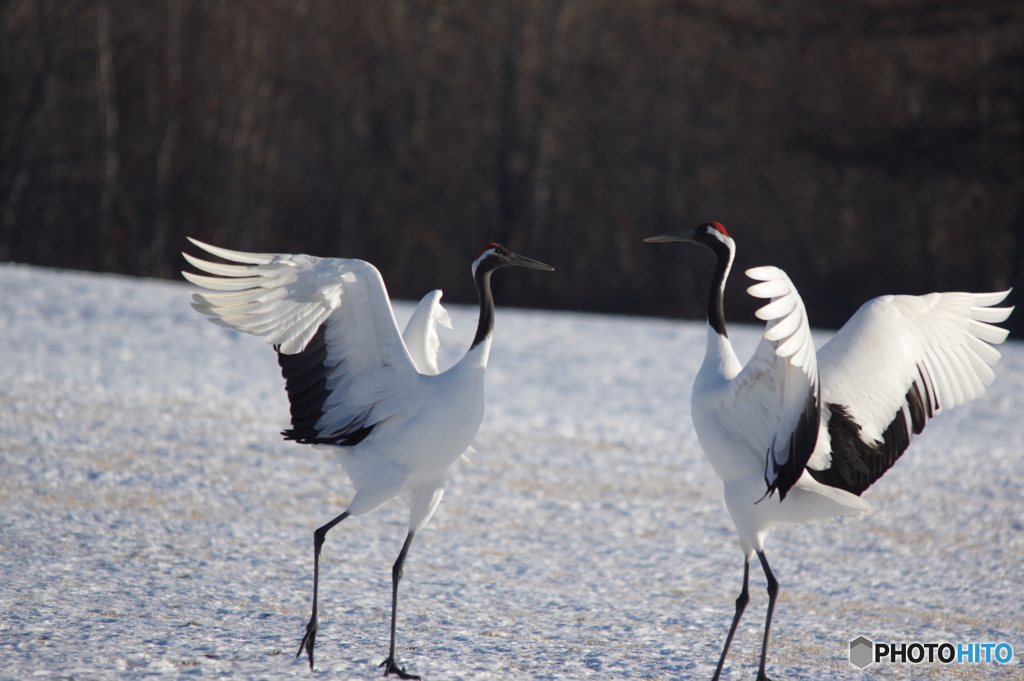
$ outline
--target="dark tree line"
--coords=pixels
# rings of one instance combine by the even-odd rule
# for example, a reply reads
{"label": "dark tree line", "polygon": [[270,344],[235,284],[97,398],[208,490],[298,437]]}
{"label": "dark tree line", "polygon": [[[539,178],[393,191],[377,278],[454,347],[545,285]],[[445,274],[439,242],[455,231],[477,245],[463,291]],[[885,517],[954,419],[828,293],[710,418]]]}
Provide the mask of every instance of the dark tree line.
{"label": "dark tree line", "polygon": [[[693,248],[644,245],[642,237],[718,219],[738,238],[738,271],[757,264],[778,264],[797,282],[817,326],[838,326],[866,299],[879,293],[1024,287],[1024,4],[1016,0],[884,0],[747,2],[740,0],[283,0],[2,0],[0,22],[0,260],[163,277],[178,277],[185,234],[232,248],[365,258],[380,267],[393,295],[413,298],[438,285],[451,301],[474,299],[468,264],[483,243],[496,240],[557,267],[555,275],[509,277],[496,282],[503,304],[700,317],[711,258]],[[729,302],[731,314],[749,321],[754,303],[734,284]],[[1024,313],[1010,319],[1018,335],[1024,333]]]}

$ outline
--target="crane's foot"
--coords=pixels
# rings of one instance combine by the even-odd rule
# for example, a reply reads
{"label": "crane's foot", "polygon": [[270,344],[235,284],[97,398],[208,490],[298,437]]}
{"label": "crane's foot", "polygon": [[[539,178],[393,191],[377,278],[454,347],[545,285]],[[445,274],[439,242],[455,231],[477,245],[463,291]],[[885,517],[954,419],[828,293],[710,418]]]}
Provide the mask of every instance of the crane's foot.
{"label": "crane's foot", "polygon": [[771,681],[769,677],[764,672],[760,672],[757,678],[757,681]]}
{"label": "crane's foot", "polygon": [[307,625],[306,632],[295,658],[300,657],[305,649],[308,656],[310,670],[314,669],[314,649],[318,626],[317,618],[313,616]]}
{"label": "crane's foot", "polygon": [[402,679],[407,679],[420,680],[420,676],[407,673],[404,669],[400,668],[392,655],[378,666],[385,668],[384,675],[386,677],[393,673]]}

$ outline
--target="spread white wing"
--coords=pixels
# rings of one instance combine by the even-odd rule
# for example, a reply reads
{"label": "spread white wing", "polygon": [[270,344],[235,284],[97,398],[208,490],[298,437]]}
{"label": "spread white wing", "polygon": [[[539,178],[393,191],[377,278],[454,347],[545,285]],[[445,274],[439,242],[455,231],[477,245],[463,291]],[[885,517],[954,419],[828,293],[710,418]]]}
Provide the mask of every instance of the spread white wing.
{"label": "spread white wing", "polygon": [[[845,444],[844,452],[838,450],[842,443],[832,442],[832,452],[817,453],[807,466],[827,473],[833,462],[824,458],[842,456],[854,463],[842,462],[845,470],[829,483],[859,493],[889,468],[907,447],[913,434],[920,433],[929,419],[943,409],[951,408],[981,396],[996,376],[992,370],[1002,355],[991,345],[1003,343],[1009,331],[991,325],[1005,321],[1014,308],[991,308],[1005,299],[1009,291],[982,294],[960,293],[934,293],[922,296],[886,295],[867,302],[820,351],[823,394],[832,421],[842,422],[853,436],[872,449],[868,451],[855,442]],[[839,426],[830,423],[830,433]]]}
{"label": "spread white wing", "polygon": [[419,373],[434,375],[439,374],[438,357],[440,342],[437,331],[438,324],[451,330],[452,324],[450,316],[440,303],[442,290],[434,290],[425,295],[418,304],[407,323],[402,336],[407,349]]}
{"label": "spread white wing", "polygon": [[327,259],[304,255],[240,253],[191,240],[196,246],[235,265],[215,263],[184,254],[189,263],[214,277],[183,272],[188,281],[212,291],[192,293],[193,307],[219,325],[267,338],[277,348],[291,405],[293,429],[284,434],[300,442],[354,445],[366,437],[377,423],[414,407],[418,400],[418,372],[399,333],[383,280],[375,266],[357,259]]}
{"label": "spread white wing", "polygon": [[778,489],[781,500],[800,476],[816,442],[820,417],[820,393],[816,355],[804,306],[798,292],[786,274],[777,267],[767,266],[750,269],[745,274],[759,282],[747,290],[753,297],[770,299],[769,303],[758,310],[755,316],[767,322],[762,339],[752,358],[735,379],[734,425],[754,449],[765,453],[765,477],[768,495]]}

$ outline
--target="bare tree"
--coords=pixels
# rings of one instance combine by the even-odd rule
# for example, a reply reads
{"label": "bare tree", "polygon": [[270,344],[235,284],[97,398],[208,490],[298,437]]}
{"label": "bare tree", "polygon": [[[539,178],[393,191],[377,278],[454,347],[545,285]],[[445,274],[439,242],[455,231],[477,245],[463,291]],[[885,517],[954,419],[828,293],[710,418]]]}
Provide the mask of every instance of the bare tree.
{"label": "bare tree", "polygon": [[[474,298],[465,264],[486,241],[502,240],[555,263],[558,276],[508,279],[501,299],[518,304],[700,317],[704,260],[694,253],[645,248],[641,237],[713,219],[726,223],[741,244],[738,266],[771,263],[785,268],[800,287],[816,324],[837,326],[865,299],[884,292],[1000,288],[1021,280],[1024,209],[1024,5],[1016,0],[867,2],[648,0],[389,0],[367,3],[303,0],[138,3],[127,0],[9,0],[0,7],[0,257],[45,264],[173,277],[186,233],[237,248],[362,257],[379,264],[395,296],[418,296],[425,285],[443,285],[449,301]],[[747,316],[753,305],[739,286],[730,288],[729,310]],[[1017,334],[1024,332],[1024,316],[1014,316]]]}

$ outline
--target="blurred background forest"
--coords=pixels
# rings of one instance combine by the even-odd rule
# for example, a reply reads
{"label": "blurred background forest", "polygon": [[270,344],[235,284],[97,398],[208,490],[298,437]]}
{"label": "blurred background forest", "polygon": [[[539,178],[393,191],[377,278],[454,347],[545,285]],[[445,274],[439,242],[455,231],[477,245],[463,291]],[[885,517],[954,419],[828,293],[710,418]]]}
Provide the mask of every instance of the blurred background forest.
{"label": "blurred background forest", "polygon": [[[702,318],[712,256],[694,247],[643,244],[642,237],[718,220],[738,239],[737,273],[759,263],[784,267],[800,288],[815,326],[836,328],[866,299],[879,294],[958,290],[1024,289],[1024,2],[1017,0],[291,0],[0,0],[0,260],[156,277],[180,277],[187,235],[234,249],[364,258],[379,266],[394,297],[414,298],[441,286],[448,301],[476,301],[468,264],[489,240],[556,266],[555,274],[520,273],[494,280],[499,304]],[[754,321],[744,276],[737,276],[727,299],[730,320]],[[1009,320],[1017,336],[1024,335],[1024,308]]]}

